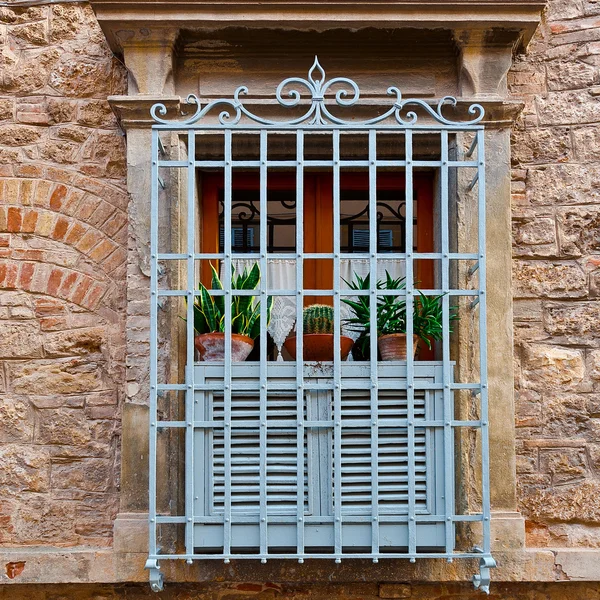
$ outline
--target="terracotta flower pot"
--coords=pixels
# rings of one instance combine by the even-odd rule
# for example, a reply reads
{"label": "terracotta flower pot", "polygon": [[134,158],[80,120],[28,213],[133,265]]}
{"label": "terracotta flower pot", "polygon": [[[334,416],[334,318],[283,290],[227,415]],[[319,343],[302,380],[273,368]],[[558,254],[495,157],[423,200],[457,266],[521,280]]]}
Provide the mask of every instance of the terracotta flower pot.
{"label": "terracotta flower pot", "polygon": [[[211,362],[223,362],[225,355],[225,333],[209,333],[195,336],[194,341],[196,349],[199,355],[200,361]],[[231,358],[232,362],[244,362],[254,347],[254,341],[249,337],[237,334],[231,334]]]}
{"label": "terracotta flower pot", "polygon": [[[405,361],[407,358],[407,336],[403,333],[398,333],[380,336],[378,339],[378,347],[381,358],[384,361],[401,360]],[[413,335],[413,356],[416,354],[418,345],[419,338],[417,335]]]}
{"label": "terracotta flower pot", "polygon": [[[303,334],[303,360],[320,362],[327,361],[333,361],[334,351],[334,334]],[[341,357],[345,361],[354,343],[352,338],[345,336],[340,336],[340,341]],[[288,338],[284,343],[284,346],[291,356],[293,360],[296,360],[296,336]]]}

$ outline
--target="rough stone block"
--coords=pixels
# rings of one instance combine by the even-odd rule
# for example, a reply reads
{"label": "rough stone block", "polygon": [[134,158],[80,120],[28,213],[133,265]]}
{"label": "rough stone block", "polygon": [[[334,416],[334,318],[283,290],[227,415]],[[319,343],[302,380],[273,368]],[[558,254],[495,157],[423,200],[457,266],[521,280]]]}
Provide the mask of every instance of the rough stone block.
{"label": "rough stone block", "polygon": [[56,410],[48,409],[40,411],[36,428],[35,437],[36,441],[41,444],[52,444],[74,446],[85,446],[91,441],[90,424],[86,418],[83,410],[75,409],[61,408]]}
{"label": "rough stone block", "polygon": [[33,418],[29,403],[23,400],[16,399],[2,396],[0,399],[0,442],[4,443],[13,442],[31,442],[33,435]]}
{"label": "rough stone block", "polygon": [[516,260],[513,265],[514,297],[519,298],[582,298],[588,295],[587,277],[581,267],[575,263],[539,261],[526,261]]}
{"label": "rough stone block", "polygon": [[[579,128],[574,130],[573,134],[575,153],[578,159],[582,161],[596,161],[600,160],[600,128],[597,126]],[[597,106],[596,115],[599,109]]]}
{"label": "rough stone block", "polygon": [[32,321],[24,322],[6,321],[0,323],[0,358],[38,358],[42,357],[42,349],[39,325]]}
{"label": "rough stone block", "polygon": [[552,162],[565,160],[570,156],[572,151],[570,133],[567,128],[551,127],[553,128],[518,130],[513,135],[512,153],[513,163],[520,165]]}
{"label": "rough stone block", "polygon": [[559,385],[565,389],[575,387],[583,381],[585,374],[585,366],[583,352],[579,350],[573,350],[565,348],[539,344],[525,345],[523,363],[523,386],[536,388],[537,386],[552,387]]}
{"label": "rough stone block", "polygon": [[590,204],[600,201],[600,172],[592,165],[556,164],[545,167],[528,169],[527,178],[527,196],[531,204],[557,205],[564,204]]}
{"label": "rough stone block", "polygon": [[569,341],[587,345],[595,343],[595,338],[600,335],[600,305],[595,302],[579,302],[575,303],[555,304],[546,304],[544,312],[544,329],[553,336],[568,336]]}
{"label": "rough stone block", "polygon": [[111,462],[105,459],[93,458],[87,458],[80,460],[75,460],[63,462],[53,462],[51,472],[51,484],[54,489],[82,490],[92,492],[106,492],[111,486],[112,480],[111,473],[112,467]]}
{"label": "rough stone block", "polygon": [[43,346],[47,357],[63,357],[67,356],[95,354],[101,351],[105,335],[105,329],[96,326],[95,328],[77,329],[69,331],[56,333],[49,333],[44,336]]}
{"label": "rough stone block", "polygon": [[551,92],[538,98],[538,110],[537,112],[541,125],[568,125],[587,124],[595,121],[600,105],[599,100],[590,94],[587,89],[580,91],[573,91]]}
{"label": "rough stone block", "polygon": [[557,215],[557,222],[559,233],[560,248],[563,255],[577,257],[589,254],[600,254],[600,207],[586,206],[588,207],[574,207],[560,210]]}
{"label": "rough stone block", "polygon": [[552,481],[552,485],[561,485],[575,481],[580,481],[588,474],[586,463],[586,455],[584,449],[566,448],[560,449],[540,450],[540,471],[551,475]]}
{"label": "rough stone block", "polygon": [[15,392],[25,394],[33,393],[39,395],[40,390],[44,390],[48,394],[69,394],[96,391],[102,388],[102,376],[98,364],[80,359],[62,360],[57,359],[52,361],[30,361],[24,364],[14,364],[9,369],[12,388]]}
{"label": "rough stone block", "polygon": [[555,222],[553,217],[542,217],[538,215],[531,214],[526,216],[517,216],[513,222],[513,247],[515,256],[556,256],[558,253],[558,248],[556,240],[556,229]]}
{"label": "rough stone block", "polygon": [[579,89],[587,91],[589,87],[598,83],[600,76],[597,69],[592,65],[587,64],[583,62],[570,60],[572,61],[554,61],[548,65],[548,85],[550,90],[572,90]]}
{"label": "rough stone block", "polygon": [[0,486],[5,494],[20,494],[24,492],[34,492],[39,493],[49,491],[50,458],[46,449],[34,446],[9,444],[0,446],[0,463],[2,467],[0,471]]}
{"label": "rough stone block", "polygon": [[600,505],[597,501],[600,494],[600,482],[587,480],[576,484],[560,486],[554,488],[533,490],[521,496],[521,506],[530,518],[542,521],[549,520],[565,522],[572,521],[600,524]]}

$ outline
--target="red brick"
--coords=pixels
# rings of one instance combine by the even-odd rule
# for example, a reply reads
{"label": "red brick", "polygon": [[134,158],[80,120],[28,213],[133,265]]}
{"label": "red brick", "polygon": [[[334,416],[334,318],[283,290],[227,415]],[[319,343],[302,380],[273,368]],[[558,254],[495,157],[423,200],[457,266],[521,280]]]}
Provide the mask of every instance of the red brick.
{"label": "red brick", "polygon": [[21,267],[19,277],[19,288],[25,290],[29,290],[34,273],[35,269],[35,263],[25,262],[20,265]]}
{"label": "red brick", "polygon": [[20,232],[21,228],[22,221],[22,217],[21,210],[16,207],[8,207],[7,226],[7,231],[12,232]]}
{"label": "red brick", "polygon": [[125,262],[127,255],[126,250],[122,248],[118,248],[103,262],[102,267],[104,271],[112,275],[114,270],[116,269]]}
{"label": "red brick", "polygon": [[61,269],[53,268],[48,279],[47,288],[47,293],[52,296],[55,296],[60,285],[62,280],[63,274],[63,270]]}
{"label": "red brick", "polygon": [[57,294],[61,297],[68,297],[79,276],[79,274],[75,271],[71,272],[64,278],[59,290]]}
{"label": "red brick", "polygon": [[8,289],[15,289],[16,287],[18,275],[18,264],[11,262],[7,264],[6,273],[4,279],[4,287]]}
{"label": "red brick", "polygon": [[112,214],[115,210],[113,206],[106,202],[102,201],[100,203],[88,221],[90,225],[98,228],[99,227],[106,222],[106,221]]}
{"label": "red brick", "polygon": [[52,238],[59,241],[63,240],[68,229],[70,224],[68,220],[63,218],[59,218],[56,223],[53,231],[51,235]]}
{"label": "red brick", "polygon": [[107,286],[98,282],[94,282],[94,283],[88,292],[85,298],[81,303],[81,305],[90,309],[94,310],[107,290]]}
{"label": "red brick", "polygon": [[88,253],[89,257],[96,262],[101,262],[109,256],[117,247],[114,243],[107,239],[103,239],[98,245],[93,248],[93,250]]}
{"label": "red brick", "polygon": [[19,200],[20,204],[24,206],[28,206],[33,203],[34,187],[35,181],[30,179],[26,179],[21,181],[19,193]]}
{"label": "red brick", "polygon": [[81,304],[82,301],[91,285],[93,280],[86,276],[83,276],[80,280],[78,284],[74,289],[69,299],[76,304]]}
{"label": "red brick", "polygon": [[81,240],[88,228],[81,224],[82,223],[75,222],[72,226],[68,232],[66,237],[64,241],[67,243],[72,245],[76,243]]}
{"label": "red brick", "polygon": [[37,210],[30,209],[32,210],[25,210],[21,230],[24,233],[34,233],[36,225],[38,216]]}
{"label": "red brick", "polygon": [[78,205],[81,199],[84,195],[84,193],[78,190],[74,190],[72,189],[68,195],[64,200],[61,209],[61,213],[66,215],[73,216],[76,214]]}
{"label": "red brick", "polygon": [[43,178],[44,174],[44,170],[41,166],[34,164],[23,164],[15,166],[15,175],[19,177],[37,179]]}
{"label": "red brick", "polygon": [[81,201],[78,207],[76,215],[80,220],[87,222],[98,206],[99,200],[93,196],[87,195]]}
{"label": "red brick", "polygon": [[40,261],[44,261],[45,255],[44,250],[30,249],[14,249],[12,255],[13,259],[18,260]]}
{"label": "red brick", "polygon": [[66,195],[68,190],[66,186],[62,185],[58,185],[54,190],[51,196],[50,195],[49,205],[51,209],[57,211],[59,210]]}
{"label": "red brick", "polygon": [[118,210],[103,224],[101,228],[109,237],[113,237],[121,228],[127,221],[127,217],[122,211]]}
{"label": "red brick", "polygon": [[45,331],[67,329],[68,327],[66,319],[67,318],[61,317],[50,316],[52,317],[45,317],[39,320],[40,325],[41,329]]}
{"label": "red brick", "polygon": [[7,263],[5,262],[1,262],[0,265],[0,286],[3,286],[6,275],[7,269]]}
{"label": "red brick", "polygon": [[74,174],[70,172],[63,169],[58,168],[54,167],[48,167],[47,172],[48,179],[53,181],[62,183],[67,184],[71,184],[74,178]]}
{"label": "red brick", "polygon": [[92,249],[95,245],[103,239],[103,237],[98,231],[89,229],[87,232],[79,242],[75,243],[75,247],[82,252],[86,253]]}
{"label": "red brick", "polygon": [[65,307],[64,303],[58,300],[52,298],[44,297],[34,297],[35,309],[36,315],[52,315],[61,314],[65,312]]}
{"label": "red brick", "polygon": [[0,247],[6,248],[10,246],[10,235],[6,234],[2,234],[1,236],[0,234]]}

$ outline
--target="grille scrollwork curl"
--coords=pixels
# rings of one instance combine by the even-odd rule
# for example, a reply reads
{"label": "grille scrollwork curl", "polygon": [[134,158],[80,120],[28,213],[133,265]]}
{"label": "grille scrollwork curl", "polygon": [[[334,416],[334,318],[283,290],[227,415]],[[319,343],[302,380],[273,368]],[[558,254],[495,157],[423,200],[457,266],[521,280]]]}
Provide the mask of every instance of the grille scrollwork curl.
{"label": "grille scrollwork curl", "polygon": [[203,106],[195,94],[188,95],[187,104],[197,107],[194,114],[182,120],[165,118],[168,112],[166,106],[161,103],[154,104],[150,110],[151,117],[158,124],[181,127],[192,126],[198,123],[210,113],[218,112],[218,123],[223,126],[236,126],[245,117],[251,122],[267,126],[328,126],[332,125],[361,127],[374,125],[392,121],[403,127],[415,126],[419,119],[419,110],[437,123],[446,126],[473,126],[482,121],[485,115],[485,109],[479,104],[471,104],[467,110],[474,119],[459,121],[452,120],[443,114],[445,107],[457,108],[458,100],[451,96],[445,96],[434,106],[422,99],[416,98],[403,99],[401,91],[393,85],[387,89],[387,95],[394,98],[393,105],[384,113],[367,120],[347,120],[333,114],[326,101],[327,92],[335,86],[334,97],[336,106],[344,108],[355,106],[360,99],[360,90],[355,81],[345,77],[337,77],[327,81],[325,71],[315,56],[315,61],[309,71],[307,79],[292,77],[283,80],[276,89],[275,98],[279,105],[285,108],[294,108],[301,105],[304,97],[311,102],[304,114],[289,120],[273,120],[255,114],[244,105],[243,98],[249,91],[246,86],[241,86],[236,89],[232,99],[218,99],[210,102]]}

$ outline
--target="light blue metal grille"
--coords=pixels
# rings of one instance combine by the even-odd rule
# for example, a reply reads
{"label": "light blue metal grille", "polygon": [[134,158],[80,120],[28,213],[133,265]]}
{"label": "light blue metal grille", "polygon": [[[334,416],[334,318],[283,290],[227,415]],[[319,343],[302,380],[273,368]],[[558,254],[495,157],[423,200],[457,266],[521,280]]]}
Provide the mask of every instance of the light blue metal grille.
{"label": "light blue metal grille", "polygon": [[[346,77],[328,80],[316,59],[306,79],[292,77],[282,82],[275,93],[278,104],[299,113],[285,123],[255,115],[241,102],[247,88],[238,87],[232,100],[220,99],[203,107],[193,94],[187,99],[197,112],[185,120],[168,120],[163,104],[153,106],[152,161],[150,416],[150,547],[148,564],[154,589],[161,588],[158,560],[241,559],[304,558],[369,558],[376,562],[381,558],[480,558],[481,570],[475,584],[487,591],[491,558],[488,460],[485,293],[485,181],[483,107],[470,106],[471,121],[454,122],[442,114],[457,101],[445,97],[434,107],[420,99],[403,99],[398,88],[388,88],[394,104],[378,116],[367,120],[345,120],[336,114],[357,104],[360,88]],[[378,297],[404,295],[409,305],[418,293],[441,295],[444,335],[437,362],[416,361],[409,351],[406,362],[378,362],[376,343],[371,344],[369,362],[342,362],[337,352],[331,364],[269,361],[267,357],[268,328],[260,328],[260,360],[254,363],[231,363],[231,313],[225,311],[225,363],[195,363],[192,302],[198,291],[199,262],[222,261],[223,290],[210,292],[230,302],[234,295],[257,295],[261,301],[261,323],[267,323],[267,296],[294,296],[297,323],[296,354],[303,356],[302,313],[305,296],[330,296],[334,309],[334,348],[338,348],[342,331],[342,298],[368,295],[371,313],[376,314]],[[260,181],[260,253],[236,254],[235,258],[257,260],[263,274],[257,291],[232,290],[232,186],[234,170],[257,169]],[[287,170],[296,173],[295,290],[274,289],[267,277],[269,260],[290,258],[290,254],[267,253],[267,194],[270,171]],[[322,168],[332,174],[333,224],[333,253],[305,254],[303,234],[305,172]],[[160,514],[157,510],[157,435],[168,427],[185,430],[185,506],[182,515]],[[368,173],[369,252],[348,254],[341,251],[340,196],[342,172],[360,169]],[[158,310],[162,298],[186,298],[186,328],[185,381],[176,384],[160,381],[157,349],[159,341]],[[159,170],[184,169],[187,182],[186,253],[159,251]],[[381,168],[402,174],[405,179],[405,252],[378,254],[377,178]],[[224,179],[223,253],[207,254],[197,252],[197,172],[218,169]],[[481,442],[482,509],[458,515],[455,506],[455,433],[458,427],[478,431]],[[422,254],[413,250],[414,169],[433,169],[438,175],[437,251]],[[472,298],[465,319],[477,318],[479,334],[478,381],[456,382],[450,342],[451,304]],[[464,169],[475,173],[464,193],[477,186],[477,248],[468,253],[454,250],[451,241],[451,177]],[[305,260],[319,258],[333,264],[333,286],[327,290],[303,290]],[[376,288],[378,264],[383,258],[403,261],[407,287],[399,292]],[[360,292],[342,286],[341,261],[360,258],[368,262],[371,288]],[[162,524],[184,524],[186,549],[182,554],[160,553],[157,531]],[[158,393],[185,392],[185,421],[160,421],[157,405]],[[185,289],[159,289],[159,261],[185,261],[187,275]],[[455,525],[481,522],[481,548],[456,551]],[[178,133],[186,142],[188,160],[169,160],[159,155],[160,135]],[[479,398],[478,419],[460,420],[455,417],[455,395],[459,390]],[[417,260],[436,261],[439,284],[428,290],[419,289],[415,277]],[[224,156],[219,159],[198,159],[195,152],[202,135],[221,136]],[[236,135],[255,135],[259,148],[258,159],[237,158],[232,151]],[[331,158],[305,157],[306,136],[320,135],[331,144]],[[378,138],[395,134],[402,140],[403,157],[378,156]],[[343,136],[364,136],[369,150],[362,156],[345,157],[341,151]],[[294,136],[294,146],[287,157],[269,158],[270,141],[285,134]],[[439,141],[439,153],[431,159],[414,153],[424,137],[434,135]],[[469,285],[452,282],[452,271],[460,260],[471,264]],[[406,327],[407,339],[413,339],[413,312],[408,310]],[[309,90],[309,103],[304,102],[297,86]],[[326,103],[326,93],[334,94],[336,110]],[[376,320],[371,320],[370,337],[377,339]],[[473,142],[466,152],[459,147],[466,137]]]}

